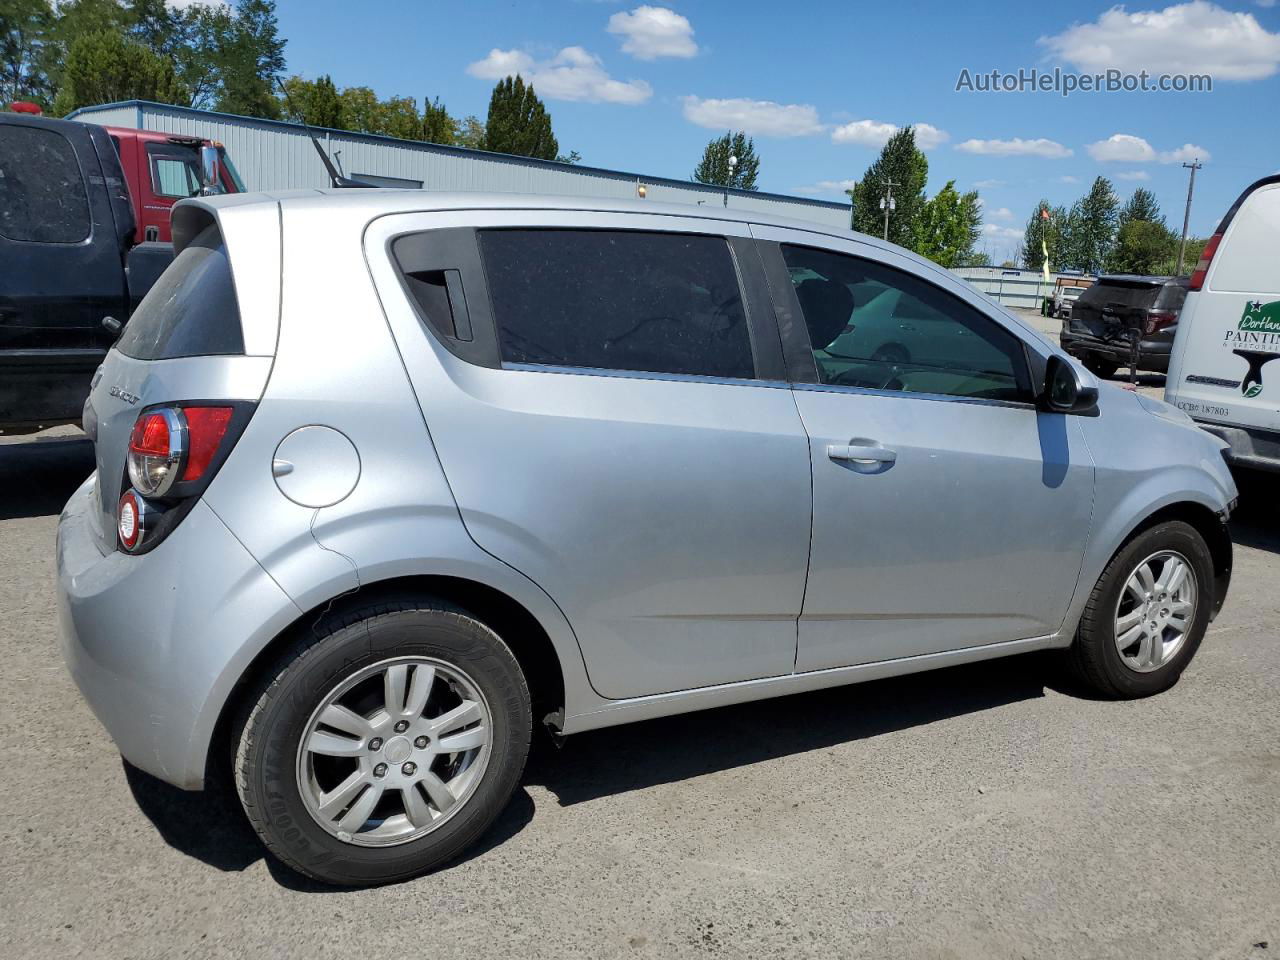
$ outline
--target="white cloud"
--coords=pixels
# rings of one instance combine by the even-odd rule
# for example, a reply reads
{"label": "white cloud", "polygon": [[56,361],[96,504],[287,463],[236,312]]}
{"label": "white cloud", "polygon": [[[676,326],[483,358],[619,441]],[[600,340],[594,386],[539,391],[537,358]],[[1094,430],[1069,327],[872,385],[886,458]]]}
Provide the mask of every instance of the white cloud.
{"label": "white cloud", "polygon": [[1150,181],[1150,174],[1144,170],[1136,170],[1132,171],[1125,171],[1114,174],[1116,180],[1125,181]]}
{"label": "white cloud", "polygon": [[986,180],[975,181],[973,185],[975,188],[986,189],[1004,185],[1005,181],[997,179],[984,179]]}
{"label": "white cloud", "polygon": [[599,58],[578,45],[564,48],[551,59],[539,61],[523,51],[492,49],[486,57],[469,65],[466,72],[478,78],[496,80],[518,73],[534,86],[539,95],[548,99],[625,104],[639,104],[652,96],[652,87],[643,80],[620,81],[613,79],[604,69]]}
{"label": "white cloud", "polygon": [[684,96],[683,101],[683,113],[685,118],[696,125],[715,130],[736,129],[754,135],[773,137],[794,137],[811,135],[822,131],[823,127],[819,121],[816,109],[812,105],[785,104],[741,98],[721,99],[703,99],[696,96]]}
{"label": "white cloud", "polygon": [[1132,12],[1117,4],[1090,23],[1078,23],[1055,35],[1038,40],[1054,55],[1082,71],[1095,72],[1112,68],[1134,73],[1144,68],[1156,73],[1207,73],[1220,80],[1250,81],[1272,76],[1280,67],[1280,34],[1268,32],[1251,13],[1232,12],[1206,0],[1196,0],[1155,10]]}
{"label": "white cloud", "polygon": [[1211,154],[1207,149],[1193,144],[1188,143],[1174,150],[1162,152],[1159,158],[1161,163],[1176,163],[1189,162],[1197,159],[1204,163],[1211,159]]}
{"label": "white cloud", "polygon": [[1258,6],[1265,8],[1271,8],[1275,6],[1278,0],[1255,0]]}
{"label": "white cloud", "polygon": [[1002,207],[987,211],[984,206],[984,216],[989,219],[1009,221],[1014,220],[1014,215],[1010,209],[1006,207]]}
{"label": "white cloud", "polygon": [[1127,134],[1115,134],[1107,139],[1090,144],[1085,148],[1090,156],[1097,162],[1144,163],[1157,162],[1167,164],[1195,160],[1208,161],[1212,155],[1205,148],[1189,143],[1170,151],[1158,152],[1143,138]]}
{"label": "white cloud", "polygon": [[882,147],[898,129],[894,124],[867,120],[860,120],[838,126],[831,132],[831,138],[834,143],[850,143],[873,147]]}
{"label": "white cloud", "polygon": [[956,145],[955,149],[972,154],[992,156],[1033,156],[1045,158],[1064,158],[1072,155],[1072,150],[1055,141],[1043,138],[1033,139],[1012,138],[1007,140],[994,139],[988,140],[970,139]]}
{"label": "white cloud", "polygon": [[167,7],[177,10],[185,10],[194,7],[202,6],[212,8],[229,6],[224,0],[166,0]]}
{"label": "white cloud", "polygon": [[608,31],[625,38],[621,50],[641,60],[652,60],[663,57],[691,58],[698,54],[698,47],[693,38],[693,29],[688,18],[667,8],[641,5],[630,12],[619,12],[612,15],[608,23]]}
{"label": "white cloud", "polygon": [[1090,156],[1097,162],[1113,162],[1136,163],[1150,162],[1156,159],[1156,151],[1144,138],[1126,134],[1115,134],[1105,140],[1089,144],[1086,149]]}
{"label": "white cloud", "polygon": [[[882,147],[900,128],[894,124],[865,119],[839,125],[832,130],[831,137],[833,143],[849,143],[872,147]],[[914,127],[917,147],[922,150],[930,150],[949,140],[950,134],[928,123],[916,123]]]}
{"label": "white cloud", "polygon": [[1024,230],[1016,228],[999,226],[999,225],[987,223],[982,228],[984,234],[994,239],[1001,240],[1021,240],[1024,236]]}
{"label": "white cloud", "polygon": [[918,123],[914,125],[916,142],[917,146],[922,150],[930,150],[948,141],[951,137],[947,132],[927,123]]}
{"label": "white cloud", "polygon": [[813,184],[795,188],[795,192],[808,195],[827,194],[843,194],[848,190],[852,190],[856,185],[858,181],[851,179],[843,180],[823,180]]}
{"label": "white cloud", "polygon": [[1059,182],[1066,184],[1075,184],[1079,183],[1079,179],[1077,177],[1070,175],[1064,175],[1059,178]]}

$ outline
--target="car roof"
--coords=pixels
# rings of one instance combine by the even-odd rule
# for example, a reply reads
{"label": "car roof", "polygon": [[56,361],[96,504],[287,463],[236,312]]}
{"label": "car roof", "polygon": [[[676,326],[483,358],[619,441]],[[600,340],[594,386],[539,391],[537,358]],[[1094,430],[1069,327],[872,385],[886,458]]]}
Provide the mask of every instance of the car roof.
{"label": "car roof", "polygon": [[883,249],[898,248],[878,238],[847,229],[837,229],[817,222],[778,216],[760,211],[705,205],[663,203],[640,199],[623,199],[514,193],[458,192],[389,188],[313,188],[296,190],[255,192],[198,198],[200,203],[214,208],[259,203],[278,203],[286,209],[328,207],[335,209],[365,211],[370,218],[397,213],[480,209],[523,210],[552,210],[582,212],[641,214],[766,225],[806,231],[844,239],[854,239]]}
{"label": "car roof", "polygon": [[1128,274],[1109,274],[1098,277],[1098,283],[1120,284],[1134,286],[1157,286],[1186,280],[1187,278],[1167,276],[1152,276]]}

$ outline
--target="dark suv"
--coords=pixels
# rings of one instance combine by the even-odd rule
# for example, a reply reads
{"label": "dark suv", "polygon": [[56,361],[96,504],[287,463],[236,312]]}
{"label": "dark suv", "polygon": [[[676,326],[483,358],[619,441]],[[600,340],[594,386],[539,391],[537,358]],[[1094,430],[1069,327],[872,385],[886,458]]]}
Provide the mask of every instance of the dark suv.
{"label": "dark suv", "polygon": [[1074,302],[1069,316],[1063,320],[1060,338],[1062,349],[1082,360],[1086,367],[1100,377],[1112,377],[1119,368],[1128,366],[1130,359],[1129,329],[1135,327],[1141,331],[1138,368],[1166,373],[1179,315],[1188,289],[1188,278],[1107,275],[1101,277]]}

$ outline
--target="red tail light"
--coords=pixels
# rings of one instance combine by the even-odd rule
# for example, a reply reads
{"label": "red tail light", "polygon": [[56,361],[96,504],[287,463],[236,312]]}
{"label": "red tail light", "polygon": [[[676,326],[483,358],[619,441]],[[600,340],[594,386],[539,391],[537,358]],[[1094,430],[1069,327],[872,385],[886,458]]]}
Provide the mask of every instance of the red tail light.
{"label": "red tail light", "polygon": [[240,403],[233,405],[177,404],[152,408],[142,412],[136,420],[129,439],[127,461],[129,488],[122,496],[117,508],[118,537],[121,548],[130,553],[144,552],[158,543],[178,524],[207,485],[220,460],[242,430],[252,405]]}
{"label": "red tail light", "polygon": [[1206,242],[1199,259],[1190,277],[1189,289],[1193,291],[1201,290],[1205,281],[1210,265],[1223,236],[1221,233],[1216,233]]}
{"label": "red tail light", "polygon": [[189,444],[187,459],[182,475],[183,482],[200,480],[217,451],[227,431],[233,411],[232,407],[189,407],[184,410],[188,430]]}
{"label": "red tail light", "polygon": [[1168,312],[1152,312],[1148,314],[1146,329],[1146,333],[1151,334],[1159,330],[1172,325],[1177,322],[1178,316],[1176,313]]}

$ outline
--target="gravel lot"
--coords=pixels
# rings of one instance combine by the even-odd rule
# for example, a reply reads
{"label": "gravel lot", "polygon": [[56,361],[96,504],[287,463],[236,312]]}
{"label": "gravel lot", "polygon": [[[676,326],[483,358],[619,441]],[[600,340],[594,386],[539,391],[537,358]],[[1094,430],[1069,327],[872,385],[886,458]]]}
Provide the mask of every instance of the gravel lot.
{"label": "gravel lot", "polygon": [[10,665],[0,677],[0,766],[6,815],[0,823],[0,956],[17,958],[245,956],[600,957],[736,956],[1262,958],[1280,951],[1280,657],[1277,643],[1280,517],[1259,477],[1244,487],[1232,594],[1196,660],[1174,691],[1143,702],[1116,704],[1083,699],[1062,683],[1051,658],[1028,657],[594,732],[536,749],[522,788],[487,842],[459,864],[416,882],[372,891],[336,891],[307,883],[268,860],[225,793],[184,794],[125,766],[68,679],[57,654],[52,551],[57,511],[92,465],[88,443],[68,428],[31,440],[0,440],[0,637]]}

